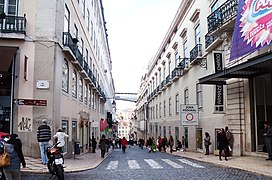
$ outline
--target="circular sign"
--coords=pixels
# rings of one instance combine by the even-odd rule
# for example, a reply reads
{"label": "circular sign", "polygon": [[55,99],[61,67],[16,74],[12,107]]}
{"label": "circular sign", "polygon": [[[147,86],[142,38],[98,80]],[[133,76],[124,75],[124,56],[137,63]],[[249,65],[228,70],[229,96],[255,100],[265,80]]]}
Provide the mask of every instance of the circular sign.
{"label": "circular sign", "polygon": [[194,115],[192,113],[188,113],[187,115],[186,113],[186,120],[188,121],[192,121],[194,119]]}

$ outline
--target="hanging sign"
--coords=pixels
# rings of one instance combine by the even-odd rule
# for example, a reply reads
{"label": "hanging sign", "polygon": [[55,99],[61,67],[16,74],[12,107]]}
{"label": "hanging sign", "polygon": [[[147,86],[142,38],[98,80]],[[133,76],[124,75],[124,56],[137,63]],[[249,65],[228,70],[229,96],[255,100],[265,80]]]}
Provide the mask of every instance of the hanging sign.
{"label": "hanging sign", "polygon": [[199,117],[198,110],[198,105],[181,105],[181,117],[180,115],[181,121],[181,125],[184,126],[191,126],[189,125],[197,126],[198,124],[198,115]]}

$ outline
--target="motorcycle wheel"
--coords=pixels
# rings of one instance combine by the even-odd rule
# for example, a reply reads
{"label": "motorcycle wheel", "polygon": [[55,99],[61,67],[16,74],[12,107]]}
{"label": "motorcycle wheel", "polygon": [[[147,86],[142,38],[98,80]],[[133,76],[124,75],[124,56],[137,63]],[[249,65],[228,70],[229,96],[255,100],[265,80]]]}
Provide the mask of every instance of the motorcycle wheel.
{"label": "motorcycle wheel", "polygon": [[52,162],[48,161],[47,165],[48,169],[51,174],[56,174],[54,172],[54,168]]}
{"label": "motorcycle wheel", "polygon": [[64,180],[64,173],[63,166],[61,165],[57,165],[56,168],[56,176],[57,176],[59,180]]}

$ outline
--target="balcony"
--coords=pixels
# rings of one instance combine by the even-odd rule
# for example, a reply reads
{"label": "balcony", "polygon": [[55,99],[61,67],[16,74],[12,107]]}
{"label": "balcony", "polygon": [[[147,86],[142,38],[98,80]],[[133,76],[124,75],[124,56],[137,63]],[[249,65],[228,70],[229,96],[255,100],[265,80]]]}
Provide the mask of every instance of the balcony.
{"label": "balcony", "polygon": [[172,84],[172,76],[170,75],[169,74],[166,78],[166,85],[169,86]]}
{"label": "balcony", "polygon": [[197,44],[190,52],[190,63],[193,64],[196,62],[197,62],[197,58],[200,58],[202,55],[202,44]]}
{"label": "balcony", "polygon": [[[26,18],[24,14],[24,17],[16,16],[7,16],[3,13],[2,15],[1,13],[0,26],[0,32],[2,33],[1,37],[7,38],[18,39],[23,39],[25,38],[26,30]],[[15,33],[15,35],[13,34],[11,35],[10,33]]]}
{"label": "balcony", "polygon": [[215,36],[220,36],[223,32],[230,31],[230,30],[233,31],[234,26],[238,8],[238,0],[228,0],[217,9],[211,14],[207,17],[208,25],[208,34]]}
{"label": "balcony", "polygon": [[76,57],[77,51],[78,46],[77,48],[77,39],[73,38],[72,37],[70,33],[68,32],[63,32],[63,45],[65,46],[63,50],[65,53],[66,51],[75,62],[76,58],[75,60]]}
{"label": "balcony", "polygon": [[163,80],[161,83],[161,89],[163,92],[166,88],[166,80]]}
{"label": "balcony", "polygon": [[205,51],[208,52],[212,51],[214,49],[220,45],[223,41],[224,40],[219,37],[215,37],[208,34],[206,34],[205,37]]}

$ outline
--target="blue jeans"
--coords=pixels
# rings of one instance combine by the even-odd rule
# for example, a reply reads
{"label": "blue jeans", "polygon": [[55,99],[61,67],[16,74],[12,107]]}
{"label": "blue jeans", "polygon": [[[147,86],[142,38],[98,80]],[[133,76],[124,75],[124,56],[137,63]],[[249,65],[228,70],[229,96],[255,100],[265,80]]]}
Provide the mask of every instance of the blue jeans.
{"label": "blue jeans", "polygon": [[39,144],[41,155],[42,163],[47,163],[48,161],[48,159],[46,155],[46,150],[49,145],[49,142],[39,142]]}

